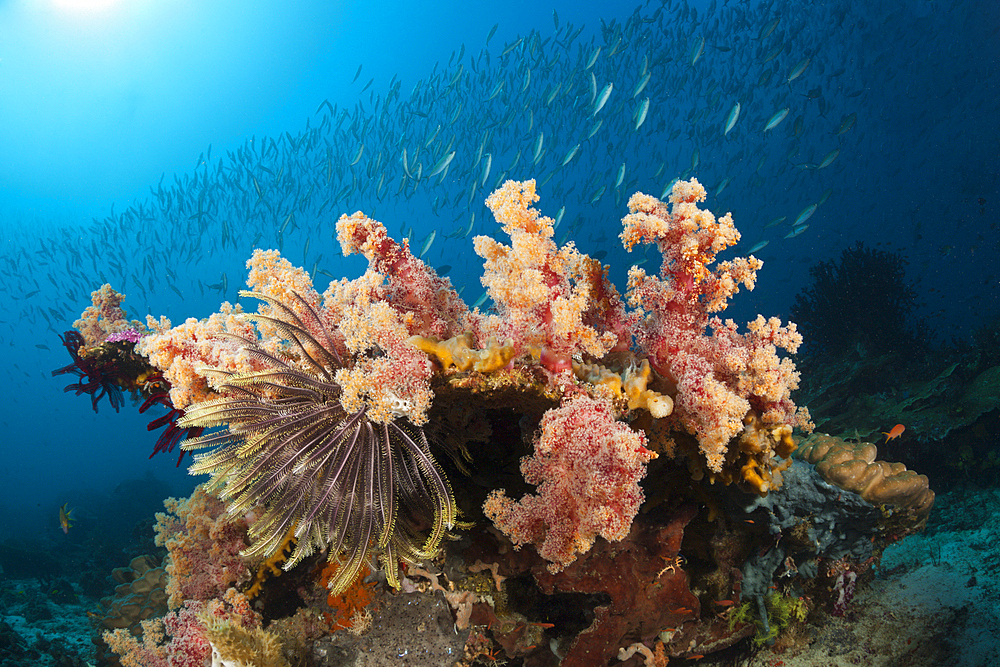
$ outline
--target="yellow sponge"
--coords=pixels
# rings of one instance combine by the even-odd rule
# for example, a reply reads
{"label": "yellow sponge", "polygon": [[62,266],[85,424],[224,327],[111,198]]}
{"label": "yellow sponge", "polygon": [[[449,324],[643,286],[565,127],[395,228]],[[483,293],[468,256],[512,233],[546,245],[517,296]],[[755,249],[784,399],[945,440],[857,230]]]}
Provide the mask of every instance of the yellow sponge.
{"label": "yellow sponge", "polygon": [[460,371],[473,370],[486,373],[504,368],[514,357],[514,349],[511,340],[502,346],[491,340],[487,348],[482,350],[473,348],[474,341],[471,333],[464,333],[444,341],[439,341],[433,337],[413,336],[408,339],[409,343],[428,354],[438,359],[444,369],[454,366]]}

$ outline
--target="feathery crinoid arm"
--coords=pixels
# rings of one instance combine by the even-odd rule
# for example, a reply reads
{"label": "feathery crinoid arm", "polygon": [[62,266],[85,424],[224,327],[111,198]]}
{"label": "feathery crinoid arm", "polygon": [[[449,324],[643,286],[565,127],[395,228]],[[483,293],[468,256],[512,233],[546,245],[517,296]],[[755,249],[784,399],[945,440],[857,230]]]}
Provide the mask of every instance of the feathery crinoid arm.
{"label": "feathery crinoid arm", "polygon": [[242,555],[262,559],[275,554],[292,530],[297,542],[284,567],[289,569],[316,551],[328,551],[329,558],[343,563],[328,585],[336,593],[352,585],[365,562],[378,553],[392,585],[399,587],[398,561],[413,563],[433,555],[448,529],[455,524],[457,510],[449,483],[434,458],[422,430],[399,420],[382,423],[367,419],[367,407],[348,413],[340,402],[341,388],[334,380],[337,370],[352,364],[337,351],[338,332],[329,330],[320,314],[296,293],[289,304],[254,292],[242,294],[262,299],[271,307],[267,315],[246,316],[279,332],[283,342],[276,353],[262,341],[241,338],[243,350],[264,365],[263,370],[217,377],[222,398],[190,406],[179,426],[225,427],[220,431],[183,443],[186,450],[214,449],[196,454],[191,473],[212,475],[209,484],[227,504],[230,514],[236,515],[263,508],[249,532],[251,543]]}

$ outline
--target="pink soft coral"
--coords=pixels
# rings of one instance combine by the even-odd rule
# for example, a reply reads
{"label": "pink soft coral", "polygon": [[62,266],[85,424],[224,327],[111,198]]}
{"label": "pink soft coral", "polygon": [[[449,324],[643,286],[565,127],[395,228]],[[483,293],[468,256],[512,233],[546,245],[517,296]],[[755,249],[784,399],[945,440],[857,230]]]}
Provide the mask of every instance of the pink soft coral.
{"label": "pink soft coral", "polygon": [[766,321],[761,317],[749,324],[749,334],[740,335],[734,322],[709,315],[724,310],[741,285],[752,291],[761,261],[752,256],[721,262],[712,267],[718,253],[740,240],[729,213],[720,219],[696,206],[706,195],[704,188],[694,180],[675,184],[670,199],[672,210],[654,197],[638,193],[629,200],[630,214],[624,218],[621,238],[627,250],[640,242],[655,243],[664,257],[658,278],[634,266],[629,272],[628,299],[647,314],[635,331],[637,344],[660,374],[676,386],[675,410],[669,418],[674,424],[696,436],[711,472],[721,473],[729,441],[743,430],[745,417],[752,409],[768,425],[807,425],[807,414],[797,412],[789,397],[800,379],[791,361],[777,356],[779,346],[794,354],[802,340],[793,323],[784,328],[776,318]]}
{"label": "pink soft coral", "polygon": [[535,455],[522,459],[521,469],[527,483],[538,485],[538,495],[527,495],[516,503],[499,491],[492,491],[484,507],[485,514],[518,546],[527,543],[535,544],[540,555],[550,562],[549,571],[559,572],[592,546],[598,535],[610,541],[620,541],[626,536],[644,496],[638,483],[646,474],[646,463],[656,455],[645,447],[645,436],[615,419],[610,404],[604,400],[596,400],[586,395],[577,395],[544,414],[535,443]]}
{"label": "pink soft coral", "polygon": [[168,512],[156,514],[156,544],[167,548],[169,555],[167,570],[169,576],[167,588],[169,608],[179,608],[185,600],[208,600],[221,595],[231,586],[249,581],[250,573],[240,553],[246,546],[247,522],[242,518],[234,518],[227,515],[225,505],[198,485],[189,499],[182,501],[172,498],[164,501]]}

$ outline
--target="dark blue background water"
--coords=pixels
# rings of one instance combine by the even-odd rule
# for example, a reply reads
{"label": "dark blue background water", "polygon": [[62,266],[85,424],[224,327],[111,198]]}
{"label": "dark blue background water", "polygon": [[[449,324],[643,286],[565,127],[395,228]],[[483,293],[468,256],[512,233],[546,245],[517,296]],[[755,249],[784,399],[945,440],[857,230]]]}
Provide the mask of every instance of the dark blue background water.
{"label": "dark blue background water", "polygon": [[[697,177],[710,192],[705,206],[719,215],[731,210],[743,237],[738,253],[766,240],[756,292],[740,294],[726,315],[744,323],[759,313],[786,317],[814,262],[835,258],[858,241],[904,254],[924,305],[919,313],[940,341],[966,337],[996,316],[1000,132],[997,113],[1000,11],[996,2],[980,1],[598,3],[565,2],[435,3],[108,1],[93,9],[69,2],[0,1],[0,284],[4,305],[0,323],[3,410],[0,446],[0,535],[58,536],[57,507],[68,501],[92,532],[127,491],[124,479],[161,480],[182,495],[197,481],[174,467],[175,455],[148,459],[155,437],[130,405],[116,415],[106,402],[95,416],[88,399],[61,392],[67,381],[49,374],[69,361],[57,338],[89,303],[89,293],[106,280],[125,294],[129,316],[205,317],[237,294],[253,247],[280,247],[291,261],[316,271],[316,288],[324,290],[331,276],[356,278],[365,265],[339,256],[333,228],[338,215],[361,210],[384,222],[397,239],[410,234],[416,253],[432,229],[438,233],[425,258],[432,266],[452,265],[450,276],[470,305],[481,295],[480,260],[471,251],[472,236],[498,231],[482,201],[502,178],[539,179],[540,210],[551,217],[566,206],[556,236],[592,253],[603,251],[620,288],[628,265],[643,260],[642,250],[627,256],[616,239],[629,194],[638,190],[660,196],[675,177]],[[456,151],[446,173],[413,181],[402,169],[404,147],[411,176]],[[786,239],[799,212],[822,200],[804,232]],[[731,133],[723,134],[726,116],[738,101],[742,111]],[[789,116],[765,134],[767,119],[786,106]],[[593,97],[613,82],[606,105],[596,113]],[[636,127],[644,99],[649,98],[647,117]],[[647,270],[656,270],[657,254],[649,251]],[[802,75],[788,79],[808,59]]]}

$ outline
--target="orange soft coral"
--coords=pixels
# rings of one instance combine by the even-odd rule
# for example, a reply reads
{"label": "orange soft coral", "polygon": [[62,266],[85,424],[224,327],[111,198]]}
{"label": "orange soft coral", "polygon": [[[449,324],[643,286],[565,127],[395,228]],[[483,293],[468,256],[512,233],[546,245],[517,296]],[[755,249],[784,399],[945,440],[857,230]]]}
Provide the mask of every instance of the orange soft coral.
{"label": "orange soft coral", "polygon": [[84,346],[88,348],[98,346],[105,342],[109,335],[123,332],[129,329],[143,330],[141,323],[135,320],[129,322],[126,318],[126,313],[120,306],[126,295],[117,292],[108,284],[104,284],[100,289],[91,293],[92,305],[86,308],[79,319],[74,322],[73,327],[80,332],[84,340]]}
{"label": "orange soft coral", "polygon": [[169,579],[167,585],[168,605],[172,610],[180,607],[186,599],[205,601],[223,595],[230,587],[249,581],[250,573],[239,552],[245,548],[247,521],[228,516],[223,503],[207,492],[199,484],[188,499],[182,500],[171,498],[165,501],[167,512],[156,514],[156,545],[166,547],[169,556],[166,567]]}
{"label": "orange soft coral", "polygon": [[386,301],[401,315],[411,334],[447,338],[457,335],[466,329],[463,324],[468,313],[468,309],[447,278],[440,277],[434,270],[410,252],[408,240],[398,244],[389,237],[384,225],[358,212],[351,216],[343,215],[337,223],[337,237],[341,244],[345,256],[355,253],[363,254],[369,261],[366,282],[373,285],[373,276],[378,276],[377,298]]}
{"label": "orange soft coral", "polygon": [[169,320],[163,320],[158,324],[149,320],[154,332],[140,340],[135,350],[147,358],[152,366],[161,370],[165,379],[170,383],[170,400],[174,408],[180,409],[215,396],[202,368],[207,367],[219,368],[231,372],[243,372],[259,369],[259,364],[249,357],[237,341],[218,335],[224,333],[253,338],[256,334],[253,325],[241,317],[242,309],[224,302],[219,312],[201,320],[190,318],[180,325],[171,329]]}
{"label": "orange soft coral", "polygon": [[483,317],[479,325],[480,339],[511,340],[518,354],[533,348],[566,358],[574,354],[587,354],[600,358],[618,345],[628,345],[629,339],[624,323],[624,306],[600,263],[578,251],[572,243],[559,249],[553,240],[553,221],[530,206],[539,200],[533,180],[524,182],[508,181],[485,201],[512,241],[508,247],[485,235],[474,238],[475,252],[485,259],[483,282],[496,306],[497,314]]}

